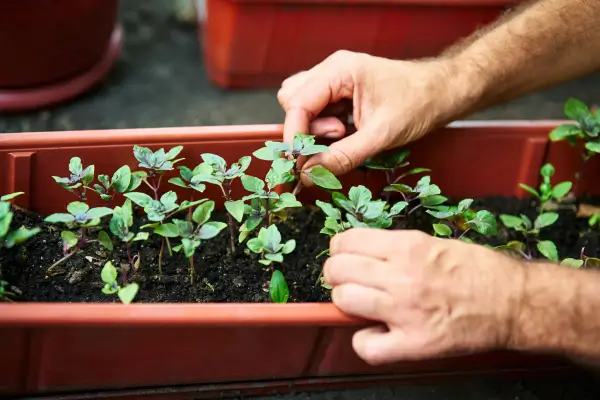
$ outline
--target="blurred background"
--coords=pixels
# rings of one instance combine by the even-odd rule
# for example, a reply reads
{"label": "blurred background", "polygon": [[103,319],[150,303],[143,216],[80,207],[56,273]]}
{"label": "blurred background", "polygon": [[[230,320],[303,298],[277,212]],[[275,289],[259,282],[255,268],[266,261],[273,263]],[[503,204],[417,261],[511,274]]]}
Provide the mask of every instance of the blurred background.
{"label": "blurred background", "polygon": [[[284,115],[276,99],[277,86],[286,76],[310,67],[338,49],[348,49],[393,58],[432,56],[456,40],[495,18],[515,2],[508,0],[486,0],[466,2],[449,1],[429,2],[427,7],[416,1],[324,1],[310,0],[270,1],[198,0],[1,0],[0,8],[0,133],[14,132],[272,123],[282,123]],[[402,399],[406,400],[469,399],[598,399],[597,390],[586,380],[569,378],[535,381],[481,381],[422,387],[387,388],[292,395],[288,399]],[[600,98],[600,74],[564,84],[473,115],[470,119],[563,119],[562,106],[567,97],[577,97],[592,105]]]}

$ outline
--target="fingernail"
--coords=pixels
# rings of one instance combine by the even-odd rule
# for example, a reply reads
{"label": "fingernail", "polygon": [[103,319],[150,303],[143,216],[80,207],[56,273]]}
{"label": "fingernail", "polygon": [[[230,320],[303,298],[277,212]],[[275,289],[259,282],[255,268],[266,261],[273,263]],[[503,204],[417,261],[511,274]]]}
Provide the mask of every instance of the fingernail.
{"label": "fingernail", "polygon": [[334,131],[332,132],[328,132],[324,134],[323,135],[324,138],[329,139],[334,139],[339,136],[339,133]]}

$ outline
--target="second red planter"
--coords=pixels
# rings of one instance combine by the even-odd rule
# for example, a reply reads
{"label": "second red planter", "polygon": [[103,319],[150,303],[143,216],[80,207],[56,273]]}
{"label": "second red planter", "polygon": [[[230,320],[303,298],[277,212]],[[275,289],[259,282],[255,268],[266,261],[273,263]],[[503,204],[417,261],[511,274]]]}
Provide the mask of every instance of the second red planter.
{"label": "second red planter", "polygon": [[225,88],[244,87],[277,86],[289,75],[310,68],[338,50],[348,50],[397,59],[406,59],[433,56],[462,37],[469,35],[478,27],[493,20],[517,0],[266,0],[207,0],[207,21],[199,25],[209,79],[214,83]]}

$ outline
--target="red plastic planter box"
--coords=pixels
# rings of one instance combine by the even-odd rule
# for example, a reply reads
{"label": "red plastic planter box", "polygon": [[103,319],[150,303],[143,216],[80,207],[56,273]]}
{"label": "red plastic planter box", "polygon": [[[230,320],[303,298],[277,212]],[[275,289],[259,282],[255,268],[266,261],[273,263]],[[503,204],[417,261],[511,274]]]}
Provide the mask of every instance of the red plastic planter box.
{"label": "red plastic planter box", "polygon": [[207,20],[199,26],[199,35],[203,43],[206,67],[211,82],[225,88],[277,86],[289,75],[312,67],[337,50],[350,50],[395,59],[405,59],[434,56],[460,38],[467,36],[479,26],[492,21],[517,0],[207,0]]}
{"label": "red plastic planter box", "polygon": [[2,57],[0,64],[0,112],[19,111],[44,107],[66,100],[81,94],[106,75],[120,54],[122,38],[122,32],[118,22],[118,0],[9,0],[0,2],[0,50]]}
{"label": "red plastic planter box", "polygon": [[[505,352],[488,353],[437,360],[403,363],[374,368],[361,361],[351,349],[351,334],[368,322],[347,317],[331,304],[120,304],[17,303],[0,305],[0,342],[5,350],[0,368],[0,396],[63,393],[88,393],[105,390],[122,398],[139,398],[144,395],[177,399],[199,398],[213,392],[253,393],[294,386],[313,389],[361,383],[390,383],[394,380],[426,381],[446,376],[526,374],[568,370],[571,365],[555,358]],[[58,189],[51,175],[61,176],[71,157],[80,156],[86,165],[94,164],[98,173],[110,173],[126,163],[133,167],[132,146],[136,144],[154,148],[185,145],[182,157],[195,161],[202,152],[218,153],[229,161],[251,153],[267,140],[281,140],[281,125],[260,125],[232,127],[172,128],[69,132],[50,132],[0,135],[0,194],[24,190],[26,194],[15,199],[17,204],[44,214],[61,211],[71,199],[70,193]],[[523,195],[517,183],[538,184],[539,169],[545,160],[548,133],[557,123],[498,122],[494,123],[464,122],[439,131],[412,145],[411,163],[432,168],[432,179],[449,196]],[[343,177],[343,184],[363,183],[375,191],[381,183],[380,177],[357,171]],[[265,173],[269,163],[252,163],[248,173],[260,176]],[[319,189],[302,191],[303,202],[314,200]],[[222,205],[220,193],[211,187],[204,193]],[[98,398],[111,398],[101,391]],[[457,179],[466,174],[470,179]]]}

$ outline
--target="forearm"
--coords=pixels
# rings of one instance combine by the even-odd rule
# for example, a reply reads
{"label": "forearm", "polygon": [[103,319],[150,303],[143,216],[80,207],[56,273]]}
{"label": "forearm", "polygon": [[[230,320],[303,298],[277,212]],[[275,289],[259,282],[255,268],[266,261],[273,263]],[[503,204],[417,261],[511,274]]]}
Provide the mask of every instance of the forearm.
{"label": "forearm", "polygon": [[514,321],[509,347],[518,350],[563,354],[582,361],[596,365],[600,360],[600,272],[591,270],[574,270],[566,267],[548,263],[532,263],[525,266],[526,279],[522,291],[521,301]]}
{"label": "forearm", "polygon": [[600,31],[597,27],[597,19],[600,14],[600,1],[592,0],[540,0],[522,5],[493,24],[447,50],[442,56],[459,76],[457,80],[459,85],[469,81],[468,92],[462,96],[473,100],[465,109],[457,110],[457,118],[507,100],[513,99],[531,92],[591,73],[600,68]]}

